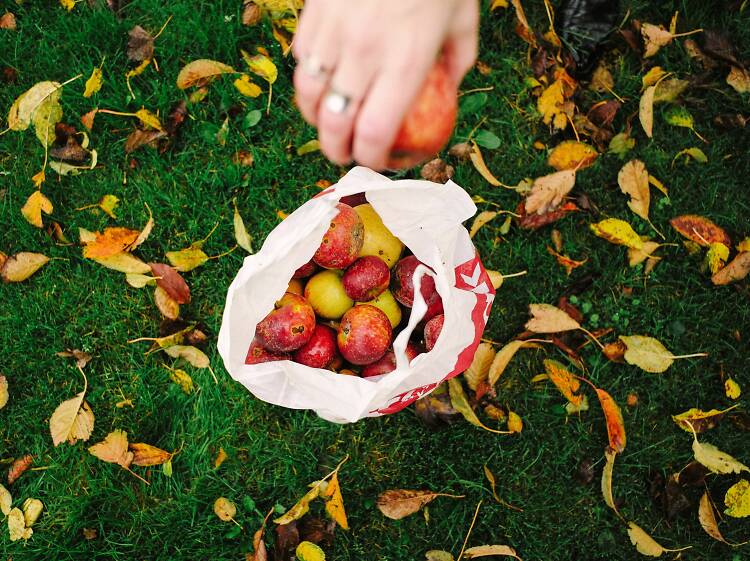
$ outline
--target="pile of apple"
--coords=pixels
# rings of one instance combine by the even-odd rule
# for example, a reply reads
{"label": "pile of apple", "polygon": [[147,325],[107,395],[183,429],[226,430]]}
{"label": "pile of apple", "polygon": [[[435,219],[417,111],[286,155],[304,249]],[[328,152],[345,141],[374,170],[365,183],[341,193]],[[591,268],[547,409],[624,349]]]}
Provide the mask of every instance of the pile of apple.
{"label": "pile of apple", "polygon": [[[407,317],[414,300],[413,274],[420,261],[413,255],[402,256],[404,244],[387,229],[378,215],[361,194],[343,198],[337,206],[338,211],[312,259],[295,272],[283,297],[276,302],[274,308],[258,325],[247,355],[246,364],[283,360],[291,360],[310,367],[327,369],[343,374],[371,377],[395,371],[396,364],[392,343],[403,317]],[[432,277],[422,276],[420,291],[428,307],[422,322],[423,329],[416,329],[405,351],[410,361],[424,350],[432,349],[443,326],[443,306]]]}

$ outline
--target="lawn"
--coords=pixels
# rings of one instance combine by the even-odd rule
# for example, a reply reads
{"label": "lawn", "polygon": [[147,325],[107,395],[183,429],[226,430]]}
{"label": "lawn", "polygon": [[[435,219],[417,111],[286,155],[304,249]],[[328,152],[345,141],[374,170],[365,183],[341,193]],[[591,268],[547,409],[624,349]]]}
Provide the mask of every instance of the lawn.
{"label": "lawn", "polygon": [[[215,346],[226,292],[245,255],[240,248],[184,275],[193,294],[181,317],[198,323],[210,337],[205,348],[215,373],[183,365],[198,389],[187,395],[168,376],[177,361],[129,339],[158,336],[161,320],[151,291],[129,287],[121,275],[83,257],[79,245],[61,245],[26,221],[19,210],[34,189],[31,179],[43,166],[45,152],[31,130],[0,136],[0,251],[39,251],[54,259],[23,284],[0,284],[0,371],[10,383],[10,401],[0,412],[0,466],[31,453],[35,467],[9,487],[17,506],[27,497],[40,498],[46,507],[29,541],[10,542],[4,523],[0,533],[0,557],[15,560],[243,559],[266,511],[292,506],[314,482],[348,455],[340,475],[351,531],[338,530],[326,555],[335,561],[422,559],[428,549],[459,551],[479,500],[484,501],[468,544],[508,543],[526,560],[637,559],[622,523],[603,502],[598,482],[608,433],[593,393],[590,411],[566,417],[563,398],[552,385],[530,384],[546,356],[566,361],[555,347],[519,352],[498,384],[499,401],[523,417],[524,431],[515,435],[495,435],[461,421],[437,430],[424,427],[411,408],[397,414],[346,425],[329,424],[311,412],[287,410],[258,401],[225,372]],[[689,509],[669,521],[655,496],[655,480],[679,471],[692,459],[691,438],[670,417],[691,408],[747,407],[750,390],[750,288],[747,281],[714,287],[698,256],[690,255],[668,220],[682,214],[701,214],[725,228],[735,243],[750,234],[750,144],[745,130],[717,128],[712,117],[726,113],[750,114],[749,98],[732,90],[720,70],[693,84],[681,98],[705,144],[691,130],[667,125],[657,105],[653,140],[643,134],[637,115],[643,72],[638,56],[622,48],[607,55],[617,94],[627,102],[614,121],[614,133],[631,124],[636,147],[622,159],[608,152],[579,174],[573,195],[587,194],[599,212],[575,212],[556,223],[567,255],[588,261],[568,276],[548,253],[551,226],[531,232],[514,226],[501,236],[501,218],[480,229],[474,240],[487,267],[507,273],[527,270],[527,276],[507,279],[498,292],[485,337],[503,344],[524,330],[530,303],[555,303],[562,294],[573,294],[589,330],[612,326],[614,333],[656,336],[675,354],[707,352],[708,358],[679,360],[662,375],[609,361],[590,344],[582,352],[589,380],[606,389],[622,407],[628,442],[615,467],[615,492],[621,511],[669,548],[689,547],[682,559],[740,560],[750,554],[713,540],[701,529],[696,512],[701,489],[688,489]],[[17,16],[17,31],[0,30],[0,66],[17,69],[18,81],[0,84],[2,118],[16,98],[37,82],[84,76],[64,88],[64,121],[82,128],[78,117],[96,107],[131,113],[143,107],[164,116],[187,94],[174,86],[179,69],[192,60],[208,57],[242,69],[240,50],[264,46],[280,70],[267,115],[267,93],[253,100],[240,95],[226,76],[210,85],[206,99],[188,105],[188,117],[172,147],[163,153],[147,147],[126,155],[123,143],[135,124],[132,118],[98,114],[90,137],[100,165],[77,176],[60,177],[49,168],[43,191],[54,205],[53,218],[71,241],[78,241],[78,227],[94,231],[113,225],[141,228],[153,211],[155,229],[137,252],[147,261],[164,261],[165,252],[184,248],[215,230],[203,247],[211,257],[235,246],[232,223],[234,198],[257,247],[280,220],[277,211],[290,212],[317,192],[319,179],[334,181],[345,172],[318,153],[297,156],[296,148],[317,136],[293,108],[292,59],[283,57],[267,20],[250,28],[240,23],[241,2],[131,1],[116,15],[102,2],[78,2],[70,13],[55,2],[19,1],[2,4]],[[552,135],[541,121],[526,78],[531,75],[526,44],[515,34],[513,9],[490,12],[484,5],[479,58],[492,70],[486,75],[472,69],[461,89],[492,88],[483,107],[461,112],[453,141],[462,142],[477,124],[501,138],[501,148],[482,150],[489,169],[506,185],[550,173],[546,151],[571,133]],[[639,158],[668,188],[669,198],[652,189],[651,220],[672,245],[659,249],[663,259],[648,277],[641,266],[628,268],[625,249],[595,237],[587,225],[608,216],[628,220],[640,234],[654,235],[648,223],[633,215],[617,185],[617,171],[630,158]],[[667,25],[675,9],[680,11],[680,31],[713,27],[731,38],[743,59],[750,55],[748,10],[720,9],[708,2],[629,2],[630,18]],[[58,404],[84,389],[73,360],[55,355],[66,349],[83,349],[95,357],[84,369],[96,422],[90,442],[53,446],[47,422]],[[116,428],[127,431],[130,440],[176,451],[171,478],[157,468],[134,468],[150,485],[92,456],[86,449]],[[392,522],[376,509],[377,494],[393,488],[424,489],[466,496],[459,500],[439,498],[425,512]],[[154,34],[172,17],[155,44],[158,65],[131,79],[133,99],[125,82],[127,33],[137,23]],[[444,156],[456,169],[453,180],[469,192],[510,211],[519,204],[518,193],[489,185],[470,164]],[[748,435],[727,419],[700,438],[749,463]],[[678,38],[655,55],[655,63],[685,79],[701,74]],[[236,502],[242,531],[216,517],[212,505],[219,495]],[[749,520],[725,517],[720,527],[729,542],[750,539]],[[709,477],[707,487],[721,512],[725,492],[740,476]],[[121,198],[116,220],[95,209],[79,210],[107,194]],[[104,85],[91,99],[82,97],[85,79],[102,64]],[[485,463],[496,474],[499,495],[522,512],[496,504],[482,470]],[[526,1],[530,24],[546,30],[544,4]],[[708,163],[673,161],[679,150],[700,146]],[[722,376],[731,376],[747,391],[735,402],[725,397]],[[574,474],[586,458],[594,461],[594,482],[580,484]],[[582,90],[580,107],[613,96]],[[231,161],[238,149],[253,153],[251,168]],[[220,447],[230,456],[218,469],[213,466]],[[245,116],[256,109],[263,115],[255,126]],[[638,395],[637,405],[625,406],[629,393]],[[84,528],[97,530],[94,539],[84,537]],[[420,177],[418,168],[398,177]]]}

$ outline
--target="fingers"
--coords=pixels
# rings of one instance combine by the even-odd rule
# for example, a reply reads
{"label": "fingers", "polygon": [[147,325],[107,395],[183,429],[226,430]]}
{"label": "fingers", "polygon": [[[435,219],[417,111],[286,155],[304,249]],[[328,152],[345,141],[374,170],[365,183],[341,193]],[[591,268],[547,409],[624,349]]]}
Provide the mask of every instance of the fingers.
{"label": "fingers", "polygon": [[457,18],[454,20],[443,48],[443,55],[448,65],[449,72],[456,85],[460,84],[464,76],[474,64],[478,51],[478,36],[479,14],[476,0],[468,0],[465,7],[457,13]]}

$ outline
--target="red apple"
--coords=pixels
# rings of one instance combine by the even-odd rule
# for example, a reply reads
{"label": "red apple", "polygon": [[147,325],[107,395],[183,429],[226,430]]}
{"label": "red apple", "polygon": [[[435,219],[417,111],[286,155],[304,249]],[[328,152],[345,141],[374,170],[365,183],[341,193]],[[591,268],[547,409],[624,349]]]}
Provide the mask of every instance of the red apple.
{"label": "red apple", "polygon": [[261,346],[256,337],[251,343],[246,357],[245,364],[256,364],[273,361],[283,360],[287,360],[290,358],[288,354],[282,353],[278,353],[278,354],[270,352]]}
{"label": "red apple", "polygon": [[345,196],[340,199],[340,202],[348,205],[352,207],[355,207],[362,204],[366,204],[368,202],[364,192],[363,192],[352,195]]}
{"label": "red apple", "polygon": [[342,279],[344,289],[347,294],[352,300],[362,302],[371,300],[375,298],[385,291],[388,287],[390,282],[390,272],[387,264],[381,258],[374,256],[367,256],[357,259],[345,272]]}
{"label": "red apple", "polygon": [[392,330],[390,322],[386,314],[374,306],[363,304],[349,309],[343,316],[339,326],[337,338],[338,347],[344,359],[355,365],[363,365],[372,363],[381,358],[391,344]]}
{"label": "red apple", "polygon": [[317,324],[308,342],[294,352],[292,359],[296,362],[315,368],[327,368],[339,354],[336,342],[336,332],[331,328],[325,325]]}
{"label": "red apple", "polygon": [[274,353],[288,352],[298,349],[308,341],[312,335],[315,325],[315,313],[309,303],[301,296],[287,292],[282,298],[275,303],[275,308],[257,325],[256,334],[258,341],[265,349]]}
{"label": "red apple", "polygon": [[428,74],[421,89],[403,121],[392,146],[388,163],[388,168],[403,168],[412,167],[422,161],[432,157],[444,147],[450,138],[455,124],[457,112],[457,85],[451,76],[445,61],[439,60]]}
{"label": "red apple", "polygon": [[[394,350],[388,350],[383,357],[375,362],[365,366],[361,372],[361,376],[365,378],[377,376],[389,373],[396,369],[396,362]],[[405,352],[410,363],[420,352],[419,348],[414,343],[408,342]]]}
{"label": "red apple", "polygon": [[319,247],[313,257],[314,262],[327,269],[344,269],[355,261],[362,247],[364,240],[364,226],[360,216],[348,205],[339,202],[336,207],[339,211],[332,221],[329,228],[325,234]]}
{"label": "red apple", "polygon": [[310,276],[316,271],[317,267],[313,260],[310,261],[298,268],[293,275],[293,278],[297,279],[300,278],[305,278]]}
{"label": "red apple", "polygon": [[440,313],[425,323],[424,332],[425,346],[428,351],[432,350],[441,332],[444,322],[444,315]]}
{"label": "red apple", "polygon": [[[391,290],[396,300],[406,307],[412,307],[414,298],[414,288],[413,279],[415,268],[422,263],[414,256],[411,255],[403,258],[396,265],[393,270]],[[443,312],[442,300],[436,290],[434,278],[424,275],[421,278],[420,292],[427,305],[428,309],[423,318],[426,321]]]}

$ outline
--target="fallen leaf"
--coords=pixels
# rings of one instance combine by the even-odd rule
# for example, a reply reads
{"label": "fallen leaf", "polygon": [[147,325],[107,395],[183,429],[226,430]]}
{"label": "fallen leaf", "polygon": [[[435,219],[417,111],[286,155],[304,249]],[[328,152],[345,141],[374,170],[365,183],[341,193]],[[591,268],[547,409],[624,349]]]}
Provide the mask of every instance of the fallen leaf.
{"label": "fallen leaf", "polygon": [[259,96],[262,92],[261,88],[256,84],[251,81],[249,75],[243,74],[233,82],[234,86],[238,91],[241,94],[246,97],[254,98]]}
{"label": "fallen leaf", "polygon": [[8,117],[8,124],[10,129],[17,131],[25,130],[33,123],[36,136],[44,146],[51,145],[55,138],[55,126],[61,120],[63,112],[59,101],[62,93],[62,86],[59,82],[44,81],[36,84],[16,99],[10,109]]}
{"label": "fallen leaf", "polygon": [[649,177],[645,165],[639,160],[631,160],[622,167],[618,174],[618,184],[622,192],[630,196],[628,204],[629,208],[637,215],[647,221],[649,220],[650,191],[649,186]]}
{"label": "fallen leaf", "polygon": [[641,96],[639,104],[639,120],[644,131],[649,138],[653,138],[653,108],[656,86],[649,86]]}
{"label": "fallen leaf", "polygon": [[726,493],[724,500],[725,505],[727,508],[724,512],[729,516],[736,518],[744,518],[750,516],[750,483],[747,479],[742,479],[729,488]]}
{"label": "fallen leaf", "polygon": [[666,371],[672,364],[675,358],[670,351],[667,350],[662,343],[652,337],[637,335],[630,336],[620,336],[619,338],[626,346],[624,357],[628,364],[635,365],[648,372],[655,373],[660,373]]}
{"label": "fallen leaf", "polygon": [[612,487],[614,464],[617,454],[614,450],[607,448],[605,451],[605,456],[606,462],[602,472],[601,485],[601,489],[605,504],[619,515],[615,500],[614,499]]}
{"label": "fallen leaf", "polygon": [[262,14],[260,7],[256,3],[251,0],[245,0],[243,3],[243,8],[241,18],[242,24],[245,26],[251,26],[255,25],[260,21]]}
{"label": "fallen leaf", "polygon": [[597,150],[593,147],[585,143],[571,140],[567,140],[562,142],[553,148],[549,155],[547,164],[559,171],[566,170],[580,170],[591,166],[596,160],[598,156]]}
{"label": "fallen leaf", "polygon": [[578,261],[571,258],[565,255],[560,254],[551,248],[552,247],[547,246],[547,250],[550,255],[554,256],[559,265],[565,268],[567,276],[568,274],[569,276],[574,269],[583,265],[588,261],[588,258]]}
{"label": "fallen leaf", "polygon": [[87,258],[107,258],[126,251],[138,238],[139,232],[128,228],[120,227],[105,228],[104,233],[94,232],[95,240],[85,243],[83,250],[83,256]]}
{"label": "fallen leaf", "polygon": [[300,561],[325,561],[325,555],[322,549],[317,544],[307,541],[300,542],[295,551],[296,558]]}
{"label": "fallen leaf", "polygon": [[21,539],[28,540],[33,533],[32,529],[26,527],[22,511],[17,508],[13,508],[8,515],[8,524],[10,541],[17,541]]}
{"label": "fallen leaf", "polygon": [[557,221],[564,217],[569,213],[580,210],[574,202],[567,202],[557,209],[543,214],[526,214],[524,201],[521,201],[516,209],[516,213],[520,215],[518,223],[521,228],[534,230]]}
{"label": "fallen leaf", "polygon": [[102,197],[98,203],[98,207],[109,216],[114,219],[118,218],[114,213],[115,208],[118,206],[120,199],[114,195],[110,194],[107,194]]}
{"label": "fallen leaf", "polygon": [[671,78],[660,81],[655,86],[656,89],[653,100],[653,104],[669,102],[675,102],[680,95],[687,89],[690,84],[689,80],[684,80],[676,78]]}
{"label": "fallen leaf", "polygon": [[193,245],[182,250],[168,252],[165,254],[169,262],[177,271],[184,272],[188,272],[194,269],[208,261],[209,257],[200,247]]}
{"label": "fallen leaf", "polygon": [[85,84],[85,90],[82,97],[89,98],[95,93],[99,92],[103,84],[103,74],[101,68],[94,68],[90,76]]}
{"label": "fallen leaf", "polygon": [[729,399],[736,400],[741,396],[741,387],[733,378],[729,377],[724,381],[725,394]]}
{"label": "fallen leaf", "polygon": [[747,69],[732,65],[729,73],[726,78],[726,83],[732,87],[737,92],[742,94],[750,92],[750,73]]}
{"label": "fallen leaf", "polygon": [[9,398],[8,385],[7,379],[4,375],[0,375],[0,410],[8,403]]}
{"label": "fallen leaf", "polygon": [[5,12],[0,18],[0,29],[9,30],[16,30],[17,26],[16,19],[14,14],[10,12]]}
{"label": "fallen leaf", "polygon": [[31,276],[49,261],[49,258],[42,254],[27,252],[21,252],[6,259],[0,270],[0,277],[6,282],[21,282],[27,279]]}
{"label": "fallen leaf", "polygon": [[472,239],[481,228],[486,224],[498,216],[499,213],[495,211],[482,211],[477,215],[472,223],[469,234]]}
{"label": "fallen leaf", "polygon": [[710,443],[700,443],[697,438],[697,434],[693,433],[694,439],[692,446],[695,460],[702,464],[713,473],[718,474],[723,474],[740,473],[743,471],[750,471],[749,468],[728,454],[723,452]]}
{"label": "fallen leaf", "polygon": [[154,299],[156,305],[160,312],[165,318],[175,320],[179,318],[180,312],[180,305],[160,286],[155,286]]}
{"label": "fallen leaf", "polygon": [[554,306],[547,304],[529,304],[529,312],[532,317],[525,325],[525,329],[537,333],[555,333],[573,330],[581,328],[580,324],[564,311]]}
{"label": "fallen leaf", "polygon": [[10,513],[11,509],[12,501],[12,497],[9,491],[0,483],[0,513],[6,516]]}
{"label": "fallen leaf", "polygon": [[342,495],[338,478],[338,473],[336,471],[329,481],[326,489],[322,496],[326,501],[325,509],[327,514],[344,530],[348,530],[349,528]]}
{"label": "fallen leaf", "polygon": [[556,209],[573,187],[575,183],[576,173],[572,170],[563,170],[535,179],[532,185],[531,191],[525,201],[525,210],[527,214],[535,213],[540,215]]}
{"label": "fallen leaf", "polygon": [[488,383],[493,387],[497,382],[512,358],[518,350],[525,347],[529,348],[537,346],[533,343],[521,340],[515,340],[508,343],[498,351],[493,360],[488,373]]}
{"label": "fallen leaf", "polygon": [[442,184],[446,183],[454,174],[454,167],[448,164],[440,158],[436,158],[423,165],[420,171],[420,175],[423,179],[437,183]]}
{"label": "fallen leaf", "polygon": [[214,469],[218,469],[229,457],[223,447],[220,447],[216,457],[214,461]]}
{"label": "fallen leaf", "polygon": [[[489,170],[485,162],[479,147],[474,141],[471,141],[470,148],[468,155],[474,167],[487,182],[494,186],[502,186],[502,184]],[[453,146],[452,150],[457,147]]]}
{"label": "fallen leaf", "polygon": [[709,245],[705,258],[705,262],[709,270],[713,274],[715,274],[724,267],[729,255],[729,247],[720,242],[714,242]]}
{"label": "fallen leaf", "polygon": [[483,381],[487,380],[491,366],[496,355],[494,348],[490,343],[480,342],[476,349],[470,366],[464,371],[463,376],[466,381],[468,386],[471,390],[476,391],[478,385]]}
{"label": "fallen leaf", "polygon": [[21,212],[25,219],[31,224],[39,228],[43,228],[42,216],[42,212],[48,215],[52,213],[53,209],[53,206],[50,200],[38,190],[33,193],[29,197],[21,210]]}
{"label": "fallen leaf", "polygon": [[153,59],[154,55],[154,39],[151,34],[139,25],[135,25],[128,33],[127,57],[129,61],[140,62]]}
{"label": "fallen leaf", "polygon": [[694,147],[690,147],[682,150],[677,153],[673,159],[673,165],[676,160],[681,156],[685,156],[685,163],[688,163],[691,159],[699,163],[707,163],[708,159],[704,152],[700,148]]}
{"label": "fallen leaf", "polygon": [[157,279],[157,286],[162,288],[167,294],[171,298],[178,304],[186,304],[190,302],[190,291],[187,284],[176,269],[165,264],[152,262],[148,264],[153,274]]}
{"label": "fallen leaf", "polygon": [[133,454],[132,463],[133,465],[142,466],[151,466],[160,465],[168,461],[172,458],[173,454],[154,446],[143,443],[130,443],[128,446],[129,451]]}
{"label": "fallen leaf", "polygon": [[750,251],[744,251],[737,254],[732,261],[712,276],[711,280],[714,285],[724,285],[744,279],[750,272]]}
{"label": "fallen leaf", "polygon": [[697,433],[701,433],[714,428],[723,417],[725,413],[733,408],[726,409],[721,411],[714,409],[707,411],[703,411],[696,408],[692,408],[678,415],[672,415],[672,419],[680,428],[689,433],[693,431]]}
{"label": "fallen leaf", "polygon": [[163,349],[165,353],[174,358],[181,358],[185,360],[193,366],[201,369],[210,368],[210,362],[208,357],[199,349],[193,346],[173,345]]}
{"label": "fallen leaf", "polygon": [[19,458],[16,458],[12,463],[8,471],[7,478],[8,485],[11,485],[23,475],[31,466],[33,462],[33,457],[29,453]]}
{"label": "fallen leaf", "polygon": [[511,410],[508,411],[507,428],[510,433],[518,433],[522,432],[523,428],[523,422],[521,418],[518,414]]}
{"label": "fallen leaf", "polygon": [[200,59],[191,62],[184,66],[179,73],[176,82],[178,89],[184,89],[194,86],[205,86],[222,74],[237,72],[230,66],[213,60],[205,59]]}
{"label": "fallen leaf", "polygon": [[178,369],[170,369],[170,376],[171,380],[181,388],[184,393],[189,394],[194,390],[194,384],[192,378],[184,370]]}
{"label": "fallen leaf", "polygon": [[[455,561],[455,559],[451,553],[443,550],[430,550],[425,553],[425,561]],[[495,0],[495,2],[500,1],[504,2],[507,0]]]}
{"label": "fallen leaf", "polygon": [[569,118],[573,115],[574,107],[573,103],[567,100],[566,89],[564,80],[558,78],[547,87],[543,91],[537,101],[537,110],[542,116],[544,124],[551,125],[556,130],[564,130],[568,123]]}
{"label": "fallen leaf", "polygon": [[623,132],[614,136],[610,142],[608,147],[608,151],[618,155],[622,159],[624,155],[635,147],[635,139],[630,137],[627,132]]}
{"label": "fallen leaf", "polygon": [[642,23],[640,29],[644,42],[644,58],[648,58],[653,56],[659,51],[661,47],[665,46],[671,42],[674,36],[674,35],[660,25],[659,26],[648,23]]}
{"label": "fallen leaf", "polygon": [[27,498],[23,504],[23,512],[25,525],[29,528],[37,521],[43,510],[44,506],[40,500],[35,498]]}
{"label": "fallen leaf", "polygon": [[86,388],[85,384],[84,390],[72,398],[61,403],[52,414],[49,421],[51,436],[55,447],[67,439],[69,444],[73,444],[79,440],[87,441],[90,437],[94,427],[94,415],[92,409],[84,399]]}
{"label": "fallen leaf", "polygon": [[571,403],[577,406],[582,404],[584,396],[578,394],[580,387],[580,383],[560,362],[550,359],[545,359],[543,363],[546,371],[549,378],[566,399]]}
{"label": "fallen leaf", "polygon": [[273,520],[273,522],[279,525],[287,525],[293,521],[298,520],[308,512],[310,502],[318,497],[321,491],[321,482],[316,482],[311,488],[298,502],[283,515]]}
{"label": "fallen leaf", "polygon": [[662,78],[669,74],[659,66],[653,66],[642,78],[642,89],[646,89],[647,87],[655,85],[660,82]]}
{"label": "fallen leaf", "polygon": [[626,443],[626,435],[623,417],[620,409],[609,393],[602,389],[596,387],[596,392],[605,416],[609,443],[610,448],[619,454],[625,449]]}
{"label": "fallen leaf", "polygon": [[87,130],[92,130],[94,122],[95,117],[98,112],[98,109],[94,109],[81,116],[81,122]]}
{"label": "fallen leaf", "polygon": [[457,411],[471,424],[488,431],[498,434],[507,434],[507,432],[490,428],[484,425],[479,419],[469,403],[460,381],[458,378],[450,378],[448,383],[451,405]]}
{"label": "fallen leaf", "polygon": [[385,491],[378,496],[376,505],[379,510],[388,518],[395,520],[401,519],[418,511],[437,497],[464,498],[459,496],[422,490],[416,490],[396,489]]}
{"label": "fallen leaf", "polygon": [[124,468],[128,469],[134,457],[133,453],[128,450],[128,446],[127,433],[119,429],[116,429],[108,434],[103,441],[93,445],[88,449],[91,454],[103,461],[110,463],[115,463]]}
{"label": "fallen leaf", "polygon": [[608,218],[590,226],[591,230],[598,236],[616,245],[621,245],[638,250],[643,248],[643,241],[639,235],[635,232],[628,222],[620,219],[612,218]]}
{"label": "fallen leaf", "polygon": [[154,130],[147,130],[135,129],[127,138],[124,146],[124,150],[127,155],[144,146],[149,146],[153,148],[157,148],[159,140],[166,137],[167,135],[166,131]]}
{"label": "fallen leaf", "polygon": [[732,246],[730,237],[723,229],[707,218],[697,215],[681,215],[670,220],[670,223],[677,232],[686,238],[704,247],[708,247],[712,243],[721,243],[727,246]]}
{"label": "fallen leaf", "polygon": [[241,54],[250,71],[264,79],[270,84],[272,84],[276,81],[278,73],[276,66],[268,57],[263,54],[252,55],[241,49]]}
{"label": "fallen leaf", "polygon": [[502,285],[504,280],[504,276],[498,271],[494,270],[486,270],[488,276],[492,285],[495,290],[499,289]]}
{"label": "fallen leaf", "polygon": [[663,547],[641,528],[633,522],[628,522],[628,534],[632,543],[636,548],[639,553],[647,556],[658,557],[668,550]]}
{"label": "fallen leaf", "polygon": [[102,258],[93,258],[94,261],[110,269],[129,274],[144,274],[152,272],[150,266],[130,253],[126,252],[122,252],[111,256]]}
{"label": "fallen leaf", "polygon": [[236,515],[237,511],[235,504],[225,497],[219,497],[214,501],[213,509],[216,515],[223,521],[228,522],[233,520]]}
{"label": "fallen leaf", "polygon": [[504,556],[513,557],[520,560],[515,550],[509,546],[505,545],[483,545],[481,546],[477,546],[466,549],[462,558],[471,559],[482,557],[495,556]]}

